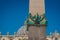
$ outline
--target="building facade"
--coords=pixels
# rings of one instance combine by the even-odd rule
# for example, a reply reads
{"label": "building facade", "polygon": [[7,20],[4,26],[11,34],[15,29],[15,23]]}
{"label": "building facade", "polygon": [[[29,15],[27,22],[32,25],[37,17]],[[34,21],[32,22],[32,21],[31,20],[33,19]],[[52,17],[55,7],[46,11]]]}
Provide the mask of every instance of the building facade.
{"label": "building facade", "polygon": [[[23,34],[22,36],[22,34],[18,35],[17,36],[14,32],[14,35],[8,35],[8,34],[6,35],[2,35],[0,31],[0,40],[28,40],[28,35]],[[60,40],[60,34],[59,33],[55,31],[55,33],[50,32],[50,33],[49,37],[47,34],[46,39],[47,40]]]}

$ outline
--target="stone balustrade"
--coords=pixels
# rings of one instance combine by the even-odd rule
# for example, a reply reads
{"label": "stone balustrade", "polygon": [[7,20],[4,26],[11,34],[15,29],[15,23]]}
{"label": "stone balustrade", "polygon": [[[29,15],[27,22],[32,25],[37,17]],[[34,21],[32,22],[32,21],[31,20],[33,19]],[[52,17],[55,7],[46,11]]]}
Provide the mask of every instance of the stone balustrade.
{"label": "stone balustrade", "polygon": [[[14,32],[14,35],[10,35],[9,31],[8,33],[7,31],[7,35],[2,35],[1,31],[0,33],[0,40],[28,40],[28,35],[24,35],[26,34],[22,35],[23,34],[18,35],[16,34],[18,33]],[[57,32],[53,33],[51,31],[49,37],[48,35],[46,39],[49,40],[60,40],[60,34]]]}

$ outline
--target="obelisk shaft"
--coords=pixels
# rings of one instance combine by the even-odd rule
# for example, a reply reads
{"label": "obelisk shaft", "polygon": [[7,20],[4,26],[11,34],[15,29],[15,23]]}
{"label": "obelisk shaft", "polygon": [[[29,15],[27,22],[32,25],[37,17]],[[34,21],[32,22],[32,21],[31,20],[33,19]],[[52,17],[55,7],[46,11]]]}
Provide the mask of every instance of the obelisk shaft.
{"label": "obelisk shaft", "polygon": [[36,15],[38,13],[40,15],[44,14],[45,13],[45,9],[44,0],[29,0],[29,13],[33,14],[31,15]]}

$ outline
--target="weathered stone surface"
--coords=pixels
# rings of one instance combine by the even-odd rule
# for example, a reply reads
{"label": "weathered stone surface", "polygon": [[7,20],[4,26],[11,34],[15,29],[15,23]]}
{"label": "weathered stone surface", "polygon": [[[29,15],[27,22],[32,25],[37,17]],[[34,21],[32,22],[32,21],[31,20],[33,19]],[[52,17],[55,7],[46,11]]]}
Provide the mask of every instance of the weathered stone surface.
{"label": "weathered stone surface", "polygon": [[37,12],[40,16],[41,15],[45,13],[45,7],[44,3],[45,5],[44,0],[29,0],[29,14],[30,12],[33,16],[36,15]]}

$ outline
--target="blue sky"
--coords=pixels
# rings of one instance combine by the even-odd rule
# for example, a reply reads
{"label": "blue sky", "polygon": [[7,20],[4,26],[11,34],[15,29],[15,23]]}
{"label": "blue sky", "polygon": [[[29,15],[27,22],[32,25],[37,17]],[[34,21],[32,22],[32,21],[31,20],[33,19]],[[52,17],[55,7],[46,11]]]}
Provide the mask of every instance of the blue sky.
{"label": "blue sky", "polygon": [[[26,19],[28,15],[29,9],[29,0],[0,0],[0,32],[2,32],[2,34],[7,34],[5,33],[10,32],[10,34],[13,34],[14,32],[18,32],[17,31],[24,23],[24,22]],[[60,34],[60,0],[45,0],[45,7],[46,13],[46,17],[48,21],[48,25],[46,29],[47,34],[51,33],[49,32],[54,32],[56,29]]]}

